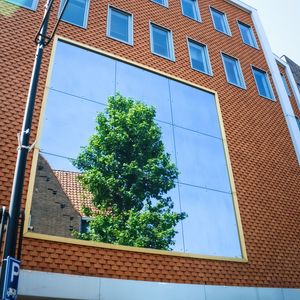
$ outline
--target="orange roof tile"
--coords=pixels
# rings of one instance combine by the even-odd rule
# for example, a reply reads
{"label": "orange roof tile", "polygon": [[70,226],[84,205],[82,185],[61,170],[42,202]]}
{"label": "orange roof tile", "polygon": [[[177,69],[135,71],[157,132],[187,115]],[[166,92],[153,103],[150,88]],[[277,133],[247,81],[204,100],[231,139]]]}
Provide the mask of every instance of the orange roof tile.
{"label": "orange roof tile", "polygon": [[87,207],[94,211],[96,210],[92,203],[92,196],[89,192],[85,191],[81,185],[78,180],[78,177],[79,173],[75,172],[57,170],[53,170],[53,172],[57,178],[60,183],[63,190],[70,200],[75,209],[83,216],[82,209],[82,207]]}

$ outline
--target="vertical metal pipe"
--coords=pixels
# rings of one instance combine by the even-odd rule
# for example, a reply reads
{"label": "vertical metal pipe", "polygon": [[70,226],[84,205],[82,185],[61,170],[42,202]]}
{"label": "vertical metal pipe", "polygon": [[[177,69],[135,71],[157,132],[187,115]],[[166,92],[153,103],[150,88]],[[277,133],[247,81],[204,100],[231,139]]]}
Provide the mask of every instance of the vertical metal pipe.
{"label": "vertical metal pipe", "polygon": [[20,215],[21,220],[20,221],[19,238],[18,244],[17,259],[20,260],[21,260],[22,247],[23,239],[23,232],[24,228],[25,214],[24,209],[22,209]]}
{"label": "vertical metal pipe", "polygon": [[15,171],[9,210],[9,220],[7,228],[1,272],[0,291],[0,297],[2,297],[3,291],[3,285],[6,262],[5,260],[8,256],[15,257],[20,211],[26,166],[27,157],[29,148],[29,144],[31,129],[35,101],[37,90],[38,82],[42,59],[50,13],[47,13],[49,5],[51,1],[47,0],[45,7],[44,19],[45,19],[42,27],[41,27],[37,45],[35,58],[28,94],[24,116],[22,129],[20,139],[20,144],[18,150],[16,166]]}
{"label": "vertical metal pipe", "polygon": [[18,228],[18,224],[23,188],[29,144],[34,107],[37,90],[39,76],[43,53],[45,38],[47,31],[49,14],[46,14],[48,5],[50,1],[48,0],[45,7],[45,15],[47,18],[41,30],[37,46],[31,80],[29,89],[21,134],[20,143],[18,150],[17,160],[10,202],[9,213],[9,221],[7,229],[5,249],[4,250],[4,259],[8,256],[14,257],[16,245]]}
{"label": "vertical metal pipe", "polygon": [[2,244],[4,232],[7,216],[6,209],[6,208],[7,207],[2,207],[1,214],[0,232],[0,245],[2,251]]}

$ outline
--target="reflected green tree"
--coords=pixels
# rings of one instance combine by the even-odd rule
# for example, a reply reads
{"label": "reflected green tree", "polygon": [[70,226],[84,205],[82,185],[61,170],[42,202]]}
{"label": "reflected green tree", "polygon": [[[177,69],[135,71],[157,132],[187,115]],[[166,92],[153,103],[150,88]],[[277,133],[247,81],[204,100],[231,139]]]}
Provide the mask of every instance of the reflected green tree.
{"label": "reflected green tree", "polygon": [[161,129],[155,122],[155,108],[116,93],[115,97],[108,97],[108,105],[104,113],[98,113],[96,121],[96,132],[90,137],[88,145],[82,148],[80,153],[73,164],[82,172],[78,178],[81,184],[92,196],[92,200],[95,210],[85,207],[83,212],[91,217],[89,233],[75,234],[79,238],[116,244],[159,249],[171,250],[174,243],[174,238],[177,232],[175,228],[178,222],[186,217],[186,213],[178,213],[173,211],[174,204],[171,198],[166,195],[175,185],[175,181],[178,176],[178,170],[163,146]]}

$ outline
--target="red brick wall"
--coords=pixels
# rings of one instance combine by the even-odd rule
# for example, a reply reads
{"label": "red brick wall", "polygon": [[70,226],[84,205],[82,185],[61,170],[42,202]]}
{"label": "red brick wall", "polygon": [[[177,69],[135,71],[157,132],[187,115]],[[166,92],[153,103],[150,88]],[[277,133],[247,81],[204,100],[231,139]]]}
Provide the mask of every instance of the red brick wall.
{"label": "red brick wall", "polygon": [[[248,264],[138,253],[72,245],[25,238],[22,262],[22,268],[27,269],[128,279],[189,283],[254,286],[291,287],[300,287],[299,237],[300,219],[300,169],[277,96],[275,102],[259,97],[249,64],[268,70],[263,52],[243,44],[236,22],[236,18],[251,25],[251,16],[222,0],[199,0],[202,24],[182,16],[179,0],[169,0],[169,8],[167,9],[148,0],[137,1],[111,0],[110,4],[134,14],[134,46],[129,46],[106,37],[106,25],[107,1],[91,0],[88,26],[86,30],[64,23],[60,25],[58,34],[71,39],[115,54],[217,91],[219,95],[232,164],[249,260]],[[1,177],[0,188],[2,204],[8,204],[15,162],[17,145],[16,134],[20,129],[35,51],[35,46],[32,41],[42,16],[43,1],[40,1],[37,13],[19,8],[11,16],[0,14],[0,80],[1,126],[0,137]],[[151,54],[149,39],[149,20],[172,30],[175,46],[176,62],[172,62]],[[214,77],[211,77],[190,69],[186,40],[187,36],[208,45]],[[239,58],[247,86],[245,91],[227,83],[221,59],[220,51]],[[227,13],[232,37],[227,36],[214,30],[209,11],[209,5]],[[36,131],[51,49],[51,45],[45,51],[34,119],[32,141]],[[51,28],[55,20],[56,10],[52,15]],[[30,155],[26,183],[27,187],[31,155]]]}

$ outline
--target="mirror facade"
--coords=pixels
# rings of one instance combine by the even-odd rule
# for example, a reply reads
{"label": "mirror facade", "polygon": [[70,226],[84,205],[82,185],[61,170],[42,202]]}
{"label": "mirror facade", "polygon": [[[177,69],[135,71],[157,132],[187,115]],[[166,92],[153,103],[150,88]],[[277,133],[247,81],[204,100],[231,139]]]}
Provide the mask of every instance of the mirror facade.
{"label": "mirror facade", "polygon": [[[174,251],[226,257],[242,257],[237,222],[223,141],[216,102],[214,94],[112,58],[64,42],[58,41],[56,50],[50,84],[48,90],[39,143],[39,159],[36,173],[31,212],[31,224],[33,231],[56,235],[65,235],[55,228],[51,231],[51,220],[45,215],[43,220],[37,220],[37,209],[42,211],[41,200],[48,192],[51,196],[44,199],[48,206],[51,201],[55,206],[57,213],[54,219],[60,215],[68,221],[65,231],[75,231],[82,218],[80,207],[84,201],[90,201],[76,181],[76,177],[79,172],[72,163],[79,153],[81,148],[87,145],[90,137],[95,131],[97,113],[105,111],[108,97],[119,92],[122,96],[130,97],[156,107],[156,122],[161,129],[163,143],[172,160],[177,166],[179,173],[175,188],[168,192],[174,203],[173,211],[186,213],[187,217],[176,226]],[[68,198],[73,204],[68,209]],[[59,195],[63,196],[57,201]],[[69,209],[67,213],[62,212]]]}

